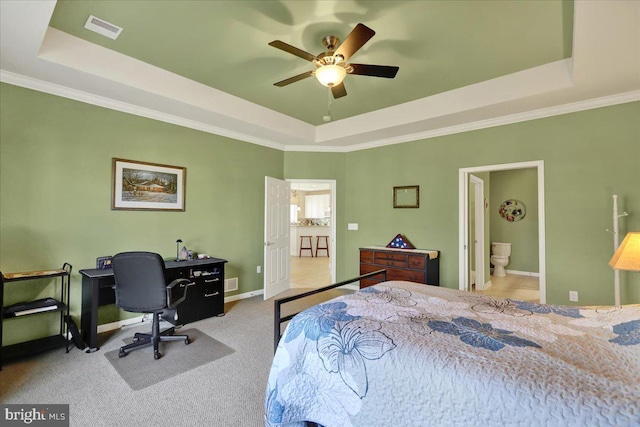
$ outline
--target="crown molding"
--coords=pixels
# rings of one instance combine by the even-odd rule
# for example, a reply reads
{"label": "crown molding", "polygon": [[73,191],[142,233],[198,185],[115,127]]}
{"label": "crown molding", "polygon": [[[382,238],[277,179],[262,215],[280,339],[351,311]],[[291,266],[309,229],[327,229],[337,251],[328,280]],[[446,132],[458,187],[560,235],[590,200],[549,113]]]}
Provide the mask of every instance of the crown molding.
{"label": "crown molding", "polygon": [[319,143],[315,145],[285,145],[284,151],[291,152],[324,152],[343,153],[353,151],[350,146],[333,146],[323,145]]}
{"label": "crown molding", "polygon": [[349,146],[307,145],[286,145],[266,139],[260,138],[192,120],[100,96],[33,78],[4,70],[0,70],[0,81],[6,83],[118,111],[201,131],[208,133],[288,152],[329,152],[344,153],[421,140],[522,122],[625,103],[640,101],[640,90],[633,91],[520,113],[509,115],[416,133],[378,140]]}
{"label": "crown molding", "polygon": [[632,102],[640,101],[640,90],[636,90],[614,95],[591,99],[520,113],[483,120],[422,132],[404,135],[345,147],[347,152],[362,150],[426,139],[500,126],[549,117]]}
{"label": "crown molding", "polygon": [[285,146],[279,143],[245,134],[231,131],[223,128],[146,108],[124,102],[59,85],[11,72],[4,70],[0,70],[0,82],[6,83],[50,94],[97,106],[160,121],[233,139],[247,142],[279,150],[284,150]]}

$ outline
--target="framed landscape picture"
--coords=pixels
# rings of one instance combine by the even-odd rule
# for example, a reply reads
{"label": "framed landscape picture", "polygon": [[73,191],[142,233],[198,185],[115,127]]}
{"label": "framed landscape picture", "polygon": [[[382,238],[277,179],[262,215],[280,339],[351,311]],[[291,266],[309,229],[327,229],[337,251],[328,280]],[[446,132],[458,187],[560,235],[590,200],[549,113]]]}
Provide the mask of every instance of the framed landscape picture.
{"label": "framed landscape picture", "polygon": [[185,211],[185,196],[186,168],[138,161],[113,158],[112,189],[112,210],[149,210],[172,211]]}

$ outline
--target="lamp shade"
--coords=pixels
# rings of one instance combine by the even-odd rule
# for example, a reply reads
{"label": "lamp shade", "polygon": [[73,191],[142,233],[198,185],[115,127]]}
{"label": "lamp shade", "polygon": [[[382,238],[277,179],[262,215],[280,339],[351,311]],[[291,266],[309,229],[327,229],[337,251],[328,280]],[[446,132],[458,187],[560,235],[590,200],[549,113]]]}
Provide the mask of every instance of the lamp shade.
{"label": "lamp shade", "polygon": [[640,271],[640,232],[629,232],[624,239],[609,262],[610,266],[615,269],[622,270]]}
{"label": "lamp shade", "polygon": [[315,75],[318,80],[322,85],[330,87],[337,86],[342,82],[346,75],[346,70],[344,67],[336,65],[324,65],[315,70]]}

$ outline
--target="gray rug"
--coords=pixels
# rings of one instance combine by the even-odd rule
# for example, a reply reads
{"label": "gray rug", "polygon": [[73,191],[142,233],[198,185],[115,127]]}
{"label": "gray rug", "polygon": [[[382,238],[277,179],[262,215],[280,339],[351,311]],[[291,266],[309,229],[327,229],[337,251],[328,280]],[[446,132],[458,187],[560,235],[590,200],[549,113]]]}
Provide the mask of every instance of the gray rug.
{"label": "gray rug", "polygon": [[[189,336],[191,343],[186,346],[183,341],[177,341],[160,343],[161,359],[155,360],[153,356],[153,347],[149,346],[131,352],[123,358],[118,357],[119,349],[107,352],[105,356],[120,375],[133,390],[139,390],[236,352],[233,348],[229,347],[205,334],[197,329],[182,329],[175,334],[185,334]],[[132,343],[132,336],[123,341],[127,344]]]}

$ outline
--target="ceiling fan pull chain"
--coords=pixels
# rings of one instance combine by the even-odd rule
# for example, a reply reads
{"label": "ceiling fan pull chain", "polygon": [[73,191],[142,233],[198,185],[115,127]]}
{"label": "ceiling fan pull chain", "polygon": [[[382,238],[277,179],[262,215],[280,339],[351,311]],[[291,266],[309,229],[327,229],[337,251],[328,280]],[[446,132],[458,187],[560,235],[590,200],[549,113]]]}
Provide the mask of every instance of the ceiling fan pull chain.
{"label": "ceiling fan pull chain", "polygon": [[328,97],[328,108],[327,115],[323,116],[323,120],[326,122],[328,122],[332,120],[331,114],[332,94],[330,86],[327,91]]}

